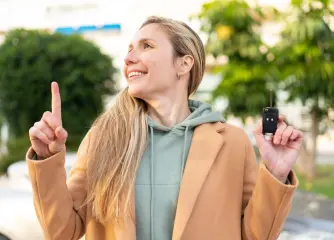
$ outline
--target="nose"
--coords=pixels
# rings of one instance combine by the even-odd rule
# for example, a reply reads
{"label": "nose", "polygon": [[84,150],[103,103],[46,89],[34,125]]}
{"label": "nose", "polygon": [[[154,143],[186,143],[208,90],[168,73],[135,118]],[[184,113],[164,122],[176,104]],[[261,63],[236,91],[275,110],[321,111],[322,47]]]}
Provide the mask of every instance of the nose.
{"label": "nose", "polygon": [[139,61],[138,58],[137,54],[135,50],[133,50],[129,52],[126,56],[124,60],[125,64],[128,65],[137,63]]}

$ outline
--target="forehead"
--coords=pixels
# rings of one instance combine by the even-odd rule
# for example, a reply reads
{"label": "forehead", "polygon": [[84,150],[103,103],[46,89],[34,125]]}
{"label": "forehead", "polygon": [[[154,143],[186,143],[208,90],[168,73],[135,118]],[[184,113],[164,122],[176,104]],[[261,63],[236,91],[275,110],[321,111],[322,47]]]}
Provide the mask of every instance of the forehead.
{"label": "forehead", "polygon": [[153,23],[154,24],[149,24],[138,30],[135,34],[131,42],[131,44],[135,44],[143,39],[147,39],[162,43],[165,42],[169,42],[168,36],[167,35],[161,27],[157,24]]}

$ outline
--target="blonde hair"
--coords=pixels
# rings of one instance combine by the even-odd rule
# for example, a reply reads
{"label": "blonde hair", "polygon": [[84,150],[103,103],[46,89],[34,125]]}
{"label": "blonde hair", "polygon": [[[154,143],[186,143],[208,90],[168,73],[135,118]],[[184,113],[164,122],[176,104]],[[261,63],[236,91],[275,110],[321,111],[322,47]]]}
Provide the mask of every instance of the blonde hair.
{"label": "blonde hair", "polygon": [[[91,137],[87,153],[87,196],[86,203],[92,207],[93,215],[101,222],[114,221],[118,222],[123,220],[128,217],[132,217],[131,212],[132,200],[137,171],[141,159],[145,150],[147,142],[147,119],[146,121],[147,108],[146,104],[143,100],[130,96],[127,88],[118,94],[116,101],[112,107],[97,118],[93,125],[95,130]],[[160,17],[149,17],[140,28],[150,24],[158,24],[165,32],[169,38],[174,50],[174,58],[187,55],[191,55],[194,59],[194,64],[190,72],[188,92],[188,97],[196,91],[203,77],[205,69],[205,57],[204,46],[198,35],[188,26],[185,23]]]}

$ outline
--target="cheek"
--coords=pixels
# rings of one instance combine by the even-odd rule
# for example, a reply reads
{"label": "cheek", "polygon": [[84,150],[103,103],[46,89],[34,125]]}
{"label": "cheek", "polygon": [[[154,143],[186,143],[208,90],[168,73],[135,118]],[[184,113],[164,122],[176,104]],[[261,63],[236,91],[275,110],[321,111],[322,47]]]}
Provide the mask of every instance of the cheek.
{"label": "cheek", "polygon": [[148,58],[143,61],[143,62],[147,67],[149,70],[150,80],[155,81],[159,81],[159,79],[166,81],[166,80],[172,78],[170,77],[176,76],[175,70],[172,62],[169,58],[165,56],[161,56],[161,57],[152,58]]}
{"label": "cheek", "polygon": [[173,62],[173,60],[171,54],[168,52],[160,50],[151,50],[153,51],[149,51],[142,54],[141,59],[142,63],[148,67],[149,68],[163,68],[172,66]]}
{"label": "cheek", "polygon": [[145,54],[145,52],[141,57],[140,62],[150,71],[155,70],[156,66],[159,66],[159,63],[160,59],[156,56],[155,55],[157,54],[147,54],[149,53]]}

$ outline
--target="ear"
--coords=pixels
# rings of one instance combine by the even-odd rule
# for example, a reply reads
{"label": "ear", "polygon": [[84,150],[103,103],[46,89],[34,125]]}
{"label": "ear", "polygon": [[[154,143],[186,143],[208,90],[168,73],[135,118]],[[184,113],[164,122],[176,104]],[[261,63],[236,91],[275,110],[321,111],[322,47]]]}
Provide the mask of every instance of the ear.
{"label": "ear", "polygon": [[190,55],[186,55],[178,59],[178,67],[177,72],[179,76],[185,75],[185,74],[189,73],[193,66],[194,62],[194,60],[192,56]]}

